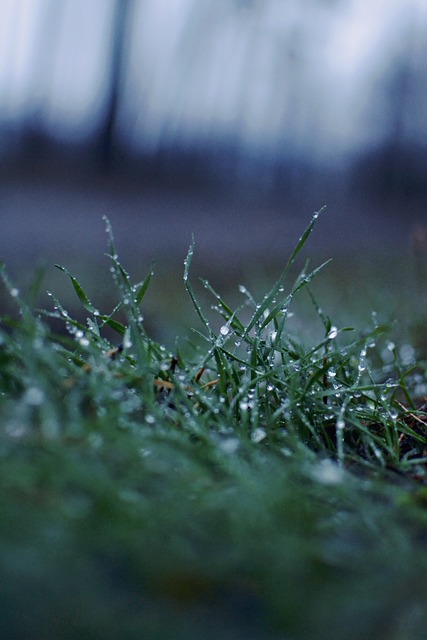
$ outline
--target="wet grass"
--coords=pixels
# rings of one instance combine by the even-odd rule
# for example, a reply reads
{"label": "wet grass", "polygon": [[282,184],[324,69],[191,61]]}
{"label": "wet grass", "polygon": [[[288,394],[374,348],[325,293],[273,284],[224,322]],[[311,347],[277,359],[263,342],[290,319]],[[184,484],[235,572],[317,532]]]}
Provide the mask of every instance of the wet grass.
{"label": "wet grass", "polygon": [[[151,337],[143,316],[153,272],[134,284],[118,256],[108,220],[110,270],[118,299],[108,311],[98,310],[80,282],[61,265],[64,278],[69,280],[88,321],[77,319],[52,295],[53,310],[35,311],[1,269],[4,287],[17,312],[3,318],[0,332],[1,500],[0,538],[2,637],[149,638],[360,638],[423,638],[427,621],[426,552],[427,458],[426,365],[421,351],[373,314],[364,328],[342,326],[320,307],[315,289],[325,266],[297,265],[318,218],[315,214],[277,280],[260,299],[242,285],[238,306],[231,305],[204,280],[197,285],[192,280],[193,243],[185,261],[183,282],[198,325],[190,335],[167,347]],[[302,295],[311,307],[312,328],[299,322],[297,313]],[[200,289],[211,298],[214,309],[205,310]]]}

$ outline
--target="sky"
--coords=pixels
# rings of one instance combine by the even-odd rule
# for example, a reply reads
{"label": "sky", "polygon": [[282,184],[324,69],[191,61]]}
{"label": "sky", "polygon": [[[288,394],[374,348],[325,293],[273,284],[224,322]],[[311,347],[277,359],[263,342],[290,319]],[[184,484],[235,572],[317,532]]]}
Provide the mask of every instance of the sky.
{"label": "sky", "polygon": [[[388,62],[402,46],[422,49],[427,34],[427,3],[423,0],[339,0],[324,2],[313,0],[256,0],[248,10],[243,3],[215,0],[136,0],[129,41],[128,59],[121,125],[130,142],[138,147],[155,148],[168,136],[179,141],[235,135],[248,150],[258,147],[275,154],[281,145],[299,145],[299,153],[328,153],[332,146],[335,154],[360,147],[382,133],[380,118],[372,119],[370,102],[374,99]],[[0,120],[19,127],[20,119],[42,118],[50,134],[64,140],[81,139],[93,130],[104,107],[103,97],[108,76],[107,49],[110,39],[114,4],[109,0],[0,0]],[[47,19],[54,25],[50,32],[43,31]],[[399,44],[401,33],[407,33],[406,45]],[[315,143],[311,133],[318,131]]]}

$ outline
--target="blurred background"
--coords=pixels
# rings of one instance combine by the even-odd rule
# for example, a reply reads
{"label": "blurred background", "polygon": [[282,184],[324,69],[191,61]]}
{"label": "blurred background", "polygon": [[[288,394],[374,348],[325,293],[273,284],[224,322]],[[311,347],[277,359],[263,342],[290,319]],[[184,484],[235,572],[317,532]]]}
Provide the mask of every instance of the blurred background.
{"label": "blurred background", "polygon": [[309,250],[340,260],[344,270],[350,258],[373,264],[383,255],[385,264],[400,267],[411,251],[427,251],[425,234],[427,186],[427,2],[419,0],[206,0],[0,0],[0,255],[12,273],[33,274],[36,264],[57,262],[89,275],[96,283],[106,244],[102,214],[110,217],[123,261],[142,271],[154,257],[164,281],[182,274],[182,262],[194,232],[197,255],[206,275],[220,271],[232,279],[244,272],[255,278],[277,261],[283,263],[315,210],[328,205],[310,241]]}

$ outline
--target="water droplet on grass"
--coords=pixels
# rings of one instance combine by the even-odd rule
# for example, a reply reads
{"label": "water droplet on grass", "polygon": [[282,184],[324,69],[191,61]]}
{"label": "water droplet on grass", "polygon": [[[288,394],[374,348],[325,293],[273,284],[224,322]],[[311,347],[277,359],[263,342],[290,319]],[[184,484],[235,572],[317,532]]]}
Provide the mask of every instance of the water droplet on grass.
{"label": "water droplet on grass", "polygon": [[39,406],[44,402],[45,396],[42,390],[37,387],[32,386],[28,388],[24,395],[23,399],[26,404],[33,406]]}
{"label": "water droplet on grass", "polygon": [[332,326],[327,336],[328,339],[332,340],[336,338],[338,334],[338,329],[336,326]]}
{"label": "water droplet on grass", "polygon": [[257,443],[261,442],[263,440],[267,437],[267,435],[266,431],[262,428],[257,428],[252,432],[251,437],[252,442]]}
{"label": "water droplet on grass", "polygon": [[220,334],[224,336],[228,335],[230,331],[230,329],[227,325],[223,325],[220,329]]}
{"label": "water droplet on grass", "polygon": [[291,449],[287,448],[288,447],[284,447],[280,449],[280,451],[285,457],[289,457],[292,456],[292,452]]}
{"label": "water droplet on grass", "polygon": [[335,463],[330,460],[324,460],[317,464],[313,470],[313,475],[315,479],[323,484],[330,485],[340,484],[344,479],[344,471]]}
{"label": "water droplet on grass", "polygon": [[88,439],[89,445],[95,449],[99,449],[103,444],[104,439],[102,435],[101,434],[96,432],[93,432],[89,434]]}
{"label": "water droplet on grass", "polygon": [[399,355],[404,365],[412,365],[415,360],[415,352],[413,347],[409,344],[403,344],[399,351]]}
{"label": "water droplet on grass", "polygon": [[27,435],[28,429],[24,426],[25,425],[12,423],[5,426],[5,430],[8,436],[12,437],[17,439],[25,437]]}
{"label": "water droplet on grass", "polygon": [[219,447],[224,453],[228,454],[232,454],[236,452],[239,447],[239,440],[236,438],[226,438],[219,443]]}
{"label": "water droplet on grass", "polygon": [[339,430],[343,430],[345,427],[345,422],[343,418],[339,417],[336,422],[336,428]]}

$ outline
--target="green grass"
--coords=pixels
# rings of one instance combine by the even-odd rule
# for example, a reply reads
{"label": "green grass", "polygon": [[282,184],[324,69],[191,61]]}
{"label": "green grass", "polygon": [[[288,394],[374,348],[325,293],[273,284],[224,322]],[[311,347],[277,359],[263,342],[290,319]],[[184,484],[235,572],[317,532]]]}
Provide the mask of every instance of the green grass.
{"label": "green grass", "polygon": [[[150,336],[143,317],[153,270],[136,285],[118,258],[108,220],[109,263],[117,297],[110,310],[98,310],[79,281],[61,266],[87,316],[87,322],[75,318],[52,294],[53,310],[36,311],[1,269],[2,280],[16,312],[2,319],[0,338],[0,568],[1,638],[235,638],[263,640],[288,638],[423,639],[427,620],[426,549],[427,461],[426,364],[409,342],[398,344],[396,329],[381,323],[374,314],[364,329],[338,326],[318,304],[315,288],[325,265],[296,267],[317,219],[316,213],[272,288],[259,300],[242,286],[237,307],[228,304],[204,279],[197,288],[191,275],[194,242],[185,261],[183,283],[198,324],[192,332],[166,348]],[[298,323],[298,302],[304,295],[312,309],[312,325]],[[201,303],[200,288],[211,297],[216,319]]]}

